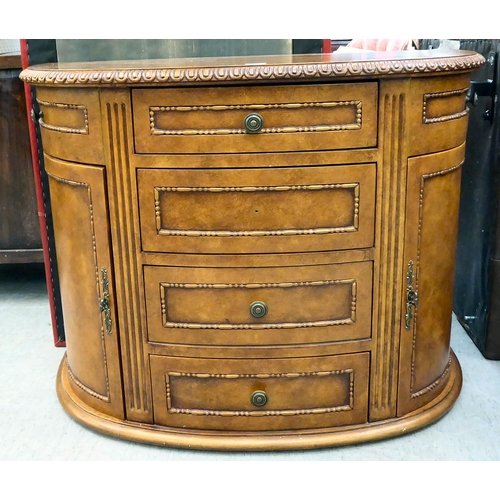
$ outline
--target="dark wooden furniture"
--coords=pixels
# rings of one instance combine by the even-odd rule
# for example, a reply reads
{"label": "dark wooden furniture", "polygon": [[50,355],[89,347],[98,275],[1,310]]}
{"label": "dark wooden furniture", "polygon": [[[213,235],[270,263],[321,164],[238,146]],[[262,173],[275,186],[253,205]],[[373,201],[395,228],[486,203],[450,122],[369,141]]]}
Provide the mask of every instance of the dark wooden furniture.
{"label": "dark wooden furniture", "polygon": [[63,407],[79,422],[113,436],[163,445],[198,448],[267,450],[341,445],[399,435],[427,425],[448,411],[461,391],[461,370],[449,346],[461,167],[464,157],[468,115],[465,101],[471,71],[483,64],[485,58],[472,52],[419,51],[407,53],[344,54],[46,65],[25,70],[21,78],[37,87],[46,168],[49,175],[67,346],[57,379],[57,391]]}
{"label": "dark wooden furniture", "polygon": [[[463,167],[461,188],[453,310],[460,322],[484,357],[488,359],[500,360],[500,98],[500,39],[454,39],[460,42],[461,49],[474,51],[484,56],[487,63],[471,74],[472,86],[471,91],[467,149]],[[423,39],[419,41],[422,48],[440,47],[440,39]]]}
{"label": "dark wooden furniture", "polygon": [[[457,250],[457,267],[455,279],[454,312],[480,351],[486,358],[500,360],[500,174],[500,91],[500,40],[461,40],[461,44],[482,54],[487,61],[486,65],[473,73],[471,78],[479,84],[475,89],[482,90],[470,109],[469,127],[467,139],[469,146],[464,163],[462,182]],[[478,86],[487,82],[487,89]]]}
{"label": "dark wooden furniture", "polygon": [[37,211],[36,197],[27,120],[26,105],[23,83],[19,79],[21,68],[21,54],[2,54],[0,58],[0,263],[20,263],[43,262],[43,255]]}

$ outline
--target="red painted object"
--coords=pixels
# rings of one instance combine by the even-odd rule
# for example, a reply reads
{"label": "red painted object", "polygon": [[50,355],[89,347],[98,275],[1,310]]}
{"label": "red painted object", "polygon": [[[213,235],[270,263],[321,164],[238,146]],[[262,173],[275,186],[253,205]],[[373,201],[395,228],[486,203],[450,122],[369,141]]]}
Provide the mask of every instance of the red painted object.
{"label": "red painted object", "polygon": [[[32,119],[31,114],[33,107],[31,88],[32,87],[24,82],[28,119],[28,125],[30,140],[37,202],[44,259],[45,271],[52,323],[54,340],[55,347],[66,347],[66,342],[59,340],[54,302],[54,292],[52,284],[52,269],[50,263],[48,243],[48,236],[46,222],[46,216],[42,190],[41,177],[40,173],[39,146],[37,140],[35,125]],[[21,48],[22,68],[24,69],[29,66],[28,45],[26,39],[21,39]]]}

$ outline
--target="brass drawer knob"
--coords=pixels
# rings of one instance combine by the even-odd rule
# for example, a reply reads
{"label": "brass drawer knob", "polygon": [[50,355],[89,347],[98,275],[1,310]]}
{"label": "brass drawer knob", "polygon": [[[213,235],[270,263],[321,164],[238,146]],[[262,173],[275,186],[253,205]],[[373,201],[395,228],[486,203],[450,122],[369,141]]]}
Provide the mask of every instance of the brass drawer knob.
{"label": "brass drawer knob", "polygon": [[257,113],[251,113],[245,117],[244,122],[244,127],[248,133],[258,133],[263,128],[264,122],[263,117]]}
{"label": "brass drawer knob", "polygon": [[264,317],[267,313],[268,309],[267,305],[263,302],[259,301],[254,301],[250,306],[250,314],[255,318],[260,318]]}
{"label": "brass drawer knob", "polygon": [[268,401],[268,397],[266,393],[263,391],[254,391],[251,396],[251,400],[252,404],[258,407],[262,407],[266,405]]}

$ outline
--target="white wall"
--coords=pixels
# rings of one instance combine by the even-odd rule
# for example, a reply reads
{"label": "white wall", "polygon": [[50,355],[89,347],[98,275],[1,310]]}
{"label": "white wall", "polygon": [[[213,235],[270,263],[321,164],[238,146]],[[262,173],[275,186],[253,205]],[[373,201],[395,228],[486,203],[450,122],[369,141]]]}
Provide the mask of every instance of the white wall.
{"label": "white wall", "polygon": [[15,52],[20,52],[20,40],[18,39],[0,39],[0,54],[4,53]]}

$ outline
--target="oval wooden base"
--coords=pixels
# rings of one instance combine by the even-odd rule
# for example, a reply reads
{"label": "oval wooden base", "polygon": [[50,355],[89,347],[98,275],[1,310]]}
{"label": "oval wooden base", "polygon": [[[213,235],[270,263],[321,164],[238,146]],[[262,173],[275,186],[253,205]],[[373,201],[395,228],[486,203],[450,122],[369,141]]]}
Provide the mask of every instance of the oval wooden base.
{"label": "oval wooden base", "polygon": [[191,431],[120,420],[98,412],[81,402],[70,388],[67,366],[63,357],[57,376],[57,394],[62,405],[71,417],[80,423],[99,432],[118,438],[161,446],[167,446],[194,449],[238,451],[261,451],[307,449],[348,445],[364,442],[379,440],[406,434],[432,423],[447,413],[458,397],[462,383],[462,372],[456,356],[451,352],[450,376],[446,385],[440,396],[424,407],[402,417],[347,427],[296,431],[266,432],[256,433],[213,431]]}

